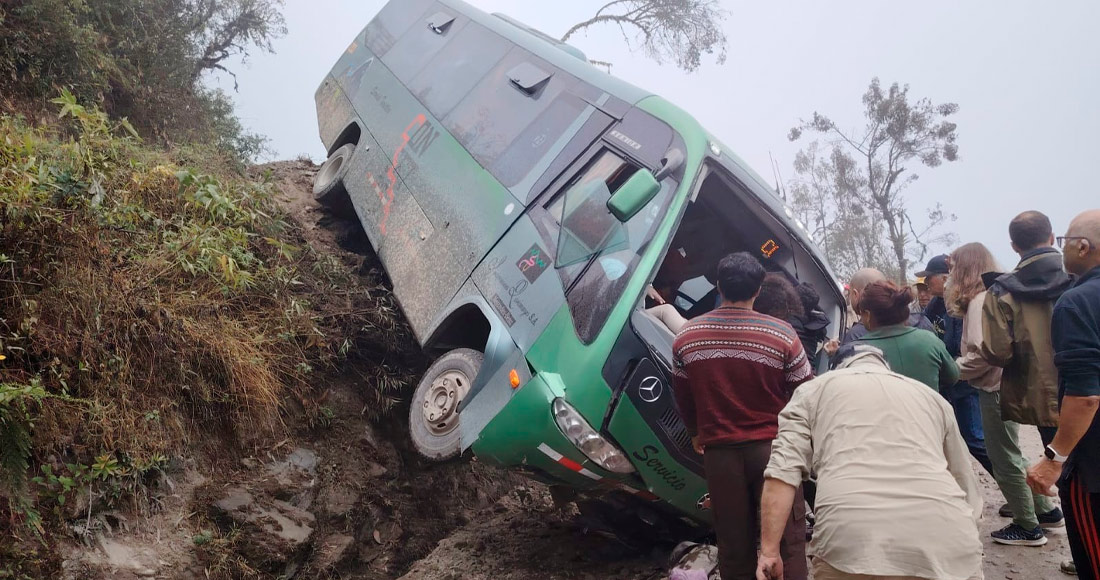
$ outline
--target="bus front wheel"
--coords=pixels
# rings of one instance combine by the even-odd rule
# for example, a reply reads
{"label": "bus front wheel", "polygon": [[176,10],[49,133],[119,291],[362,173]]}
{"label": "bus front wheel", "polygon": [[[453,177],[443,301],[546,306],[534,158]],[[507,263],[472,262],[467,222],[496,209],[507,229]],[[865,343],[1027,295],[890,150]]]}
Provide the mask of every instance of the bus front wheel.
{"label": "bus front wheel", "polygon": [[483,360],[483,354],[475,350],[462,348],[449,351],[434,362],[422,378],[412,397],[409,426],[412,442],[419,453],[432,460],[443,461],[458,456],[461,452],[461,432],[459,428],[460,417],[458,411],[459,404],[469,392],[478,373]]}

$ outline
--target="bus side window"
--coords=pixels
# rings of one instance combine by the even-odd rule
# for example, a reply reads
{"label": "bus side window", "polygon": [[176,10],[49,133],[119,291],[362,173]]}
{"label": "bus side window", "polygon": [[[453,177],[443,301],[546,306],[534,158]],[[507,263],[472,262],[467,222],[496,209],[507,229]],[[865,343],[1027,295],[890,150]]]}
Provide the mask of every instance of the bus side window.
{"label": "bus side window", "polygon": [[427,16],[434,3],[430,0],[401,0],[388,2],[368,25],[366,37],[368,46],[374,54],[380,56],[385,55],[404,34],[416,23],[421,22],[423,16]]}
{"label": "bus side window", "polygon": [[442,119],[458,104],[505,55],[511,46],[504,38],[476,23],[471,22],[455,34],[445,49],[437,53],[427,65],[406,85],[437,119]]}
{"label": "bus side window", "polygon": [[[396,41],[391,49],[382,57],[382,61],[402,83],[408,85],[425,66],[431,61],[434,56],[443,52],[445,47],[469,24],[468,18],[460,15],[452,9],[447,9],[441,12],[433,12],[414,21],[410,28]],[[435,23],[447,22],[440,32],[436,32]]]}
{"label": "bus side window", "polygon": [[[487,74],[480,81],[443,120],[443,124],[466,148],[483,167],[490,170],[499,169],[498,161],[515,141],[565,92],[577,82],[576,78],[545,63],[524,49],[517,46]],[[523,63],[532,63],[551,76],[533,95],[517,89],[508,75]],[[510,167],[508,171],[525,175],[530,167]]]}

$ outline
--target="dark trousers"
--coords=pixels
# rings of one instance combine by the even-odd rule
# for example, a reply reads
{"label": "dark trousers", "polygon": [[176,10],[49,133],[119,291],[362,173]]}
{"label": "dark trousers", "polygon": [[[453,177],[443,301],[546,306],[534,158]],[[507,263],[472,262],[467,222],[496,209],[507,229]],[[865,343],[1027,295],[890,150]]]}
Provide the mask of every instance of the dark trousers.
{"label": "dark trousers", "polygon": [[967,383],[959,383],[943,390],[944,395],[948,400],[952,407],[963,438],[971,455],[978,461],[989,474],[993,476],[993,468],[985,445],[980,408],[978,391]]}
{"label": "dark trousers", "polygon": [[1100,580],[1100,493],[1089,493],[1078,477],[1072,476],[1062,478],[1058,485],[1067,528],[1067,534],[1073,560],[1080,580]]}
{"label": "dark trousers", "polygon": [[[764,479],[763,475],[770,456],[771,441],[763,441],[734,446],[707,446],[704,455],[704,462],[719,550],[719,568],[723,580],[752,580],[756,578],[757,557],[760,526],[760,500]],[[806,560],[805,511],[803,496],[800,487],[794,501],[794,506],[781,542],[781,554],[784,560],[784,579],[789,580],[806,580],[808,576]]]}

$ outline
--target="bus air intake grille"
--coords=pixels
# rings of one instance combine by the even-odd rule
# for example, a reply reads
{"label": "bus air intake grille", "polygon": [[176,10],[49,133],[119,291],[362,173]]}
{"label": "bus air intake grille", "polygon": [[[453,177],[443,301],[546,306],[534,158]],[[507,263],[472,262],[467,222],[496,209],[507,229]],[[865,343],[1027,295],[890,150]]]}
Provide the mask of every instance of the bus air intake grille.
{"label": "bus air intake grille", "polygon": [[677,413],[675,408],[667,408],[658,420],[659,424],[668,436],[681,448],[690,448],[691,444],[690,437],[687,432],[686,428]]}

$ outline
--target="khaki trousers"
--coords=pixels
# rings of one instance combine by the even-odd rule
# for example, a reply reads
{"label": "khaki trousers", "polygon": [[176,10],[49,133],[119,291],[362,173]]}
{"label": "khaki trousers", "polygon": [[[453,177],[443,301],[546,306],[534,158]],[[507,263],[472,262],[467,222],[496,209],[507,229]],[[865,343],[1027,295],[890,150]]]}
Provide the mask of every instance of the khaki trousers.
{"label": "khaki trousers", "polygon": [[[914,576],[891,576],[869,575],[853,574],[841,571],[834,568],[820,558],[813,559],[813,580],[930,580]],[[980,571],[969,580],[984,580],[984,573]]]}

